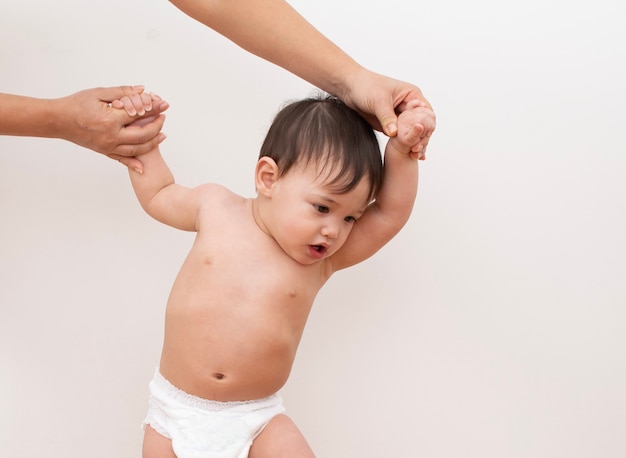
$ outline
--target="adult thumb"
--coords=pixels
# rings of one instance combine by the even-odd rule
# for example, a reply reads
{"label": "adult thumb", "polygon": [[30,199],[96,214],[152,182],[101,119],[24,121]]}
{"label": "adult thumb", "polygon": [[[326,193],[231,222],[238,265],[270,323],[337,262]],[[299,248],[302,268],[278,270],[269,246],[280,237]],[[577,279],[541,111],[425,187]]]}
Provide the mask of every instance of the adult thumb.
{"label": "adult thumb", "polygon": [[397,126],[397,117],[394,111],[387,111],[379,115],[377,113],[377,117],[384,133],[390,137],[396,137],[398,129]]}

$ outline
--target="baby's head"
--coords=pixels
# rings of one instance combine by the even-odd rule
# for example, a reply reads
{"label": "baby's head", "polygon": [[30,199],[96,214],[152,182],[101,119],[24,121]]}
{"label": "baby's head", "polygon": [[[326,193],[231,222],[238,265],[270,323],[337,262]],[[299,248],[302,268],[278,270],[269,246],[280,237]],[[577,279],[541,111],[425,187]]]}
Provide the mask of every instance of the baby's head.
{"label": "baby's head", "polygon": [[375,198],[382,183],[383,169],[380,148],[374,132],[368,123],[355,111],[333,96],[320,96],[293,102],[284,107],[276,116],[261,148],[259,157],[269,157],[277,164],[279,178],[285,175],[291,170],[298,167],[315,167],[320,176],[324,177],[327,185],[340,194],[353,190],[363,179],[367,179],[370,201]]}

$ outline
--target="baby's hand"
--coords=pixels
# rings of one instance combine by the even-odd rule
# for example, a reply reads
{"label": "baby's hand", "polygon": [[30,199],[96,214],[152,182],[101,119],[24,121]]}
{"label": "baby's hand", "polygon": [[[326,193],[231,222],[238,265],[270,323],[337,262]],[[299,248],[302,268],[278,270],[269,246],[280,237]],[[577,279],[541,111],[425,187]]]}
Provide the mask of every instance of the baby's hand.
{"label": "baby's hand", "polygon": [[[134,129],[141,128],[148,125],[163,115],[161,113],[167,109],[169,105],[165,102],[157,95],[153,93],[136,94],[126,95],[109,103],[109,107],[117,109],[123,109],[129,117],[133,118],[133,121],[125,125],[124,128],[129,129]],[[143,164],[136,156],[119,158],[119,162],[141,174],[143,173]],[[161,133],[157,144],[162,142],[166,137]],[[154,114],[149,113],[153,110],[153,102],[156,102],[156,109]]]}
{"label": "baby's hand", "polygon": [[407,105],[406,110],[401,113],[398,118],[398,131],[397,136],[390,139],[390,145],[399,151],[407,154],[413,159],[425,160],[425,149],[419,143],[425,137],[427,132],[433,132],[436,121],[434,112],[429,108],[419,105],[414,100]]}
{"label": "baby's hand", "polygon": [[153,93],[146,93],[144,92],[140,94],[133,94],[129,96],[125,96],[118,100],[113,101],[111,104],[112,108],[124,109],[129,116],[144,116],[148,112],[152,110],[153,101],[161,101],[162,99],[157,95]]}

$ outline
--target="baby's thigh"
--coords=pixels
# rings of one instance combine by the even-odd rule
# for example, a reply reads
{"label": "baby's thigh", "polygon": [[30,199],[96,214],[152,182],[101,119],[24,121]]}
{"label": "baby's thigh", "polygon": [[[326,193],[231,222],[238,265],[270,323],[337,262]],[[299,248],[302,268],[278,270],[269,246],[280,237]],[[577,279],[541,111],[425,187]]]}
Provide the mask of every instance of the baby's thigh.
{"label": "baby's thigh", "polygon": [[287,416],[282,414],[275,416],[254,441],[250,449],[249,458],[315,458],[314,454],[303,435],[292,420]]}
{"label": "baby's thigh", "polygon": [[156,432],[153,428],[146,424],[144,435],[142,458],[176,458],[172,448],[171,440]]}

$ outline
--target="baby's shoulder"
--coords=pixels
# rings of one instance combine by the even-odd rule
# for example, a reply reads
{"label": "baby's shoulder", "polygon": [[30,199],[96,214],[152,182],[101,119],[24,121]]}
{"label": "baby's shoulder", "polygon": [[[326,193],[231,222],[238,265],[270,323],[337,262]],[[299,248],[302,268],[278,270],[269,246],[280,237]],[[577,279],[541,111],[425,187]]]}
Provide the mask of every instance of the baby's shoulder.
{"label": "baby's shoulder", "polygon": [[232,209],[245,201],[245,199],[224,186],[216,183],[207,183],[197,187],[196,190],[200,204],[201,212],[208,212],[213,214]]}
{"label": "baby's shoulder", "polygon": [[202,201],[211,204],[217,204],[226,205],[230,202],[242,198],[221,184],[207,183],[199,186],[195,190]]}

